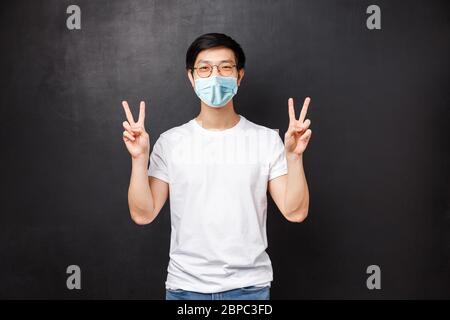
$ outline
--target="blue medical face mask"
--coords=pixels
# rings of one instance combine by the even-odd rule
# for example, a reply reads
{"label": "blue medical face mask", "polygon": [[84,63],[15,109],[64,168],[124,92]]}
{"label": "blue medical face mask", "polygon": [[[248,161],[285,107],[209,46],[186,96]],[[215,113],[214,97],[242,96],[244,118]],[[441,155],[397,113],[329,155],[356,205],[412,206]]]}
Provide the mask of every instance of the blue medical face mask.
{"label": "blue medical face mask", "polygon": [[237,83],[237,78],[233,77],[215,76],[211,76],[207,78],[199,78],[195,80],[195,91],[197,95],[203,102],[209,106],[214,107],[222,107],[226,105],[233,97],[237,92],[238,88]]}

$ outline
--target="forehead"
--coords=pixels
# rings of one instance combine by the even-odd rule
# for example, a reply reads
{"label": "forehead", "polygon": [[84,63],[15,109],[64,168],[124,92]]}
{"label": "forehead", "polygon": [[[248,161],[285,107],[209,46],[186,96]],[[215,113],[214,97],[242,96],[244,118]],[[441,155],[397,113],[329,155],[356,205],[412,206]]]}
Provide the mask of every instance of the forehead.
{"label": "forehead", "polygon": [[218,47],[216,48],[206,49],[201,51],[197,56],[196,59],[195,63],[203,62],[218,63],[222,62],[223,61],[228,61],[235,62],[235,58],[234,53],[231,49],[222,47]]}

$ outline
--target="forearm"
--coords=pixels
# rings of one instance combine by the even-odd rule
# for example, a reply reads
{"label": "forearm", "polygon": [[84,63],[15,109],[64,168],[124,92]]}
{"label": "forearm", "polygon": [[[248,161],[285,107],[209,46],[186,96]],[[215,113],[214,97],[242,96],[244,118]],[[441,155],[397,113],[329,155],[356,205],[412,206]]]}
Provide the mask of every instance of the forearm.
{"label": "forearm", "polygon": [[303,156],[301,155],[291,156],[287,155],[288,174],[287,174],[285,198],[285,216],[291,220],[301,222],[306,218],[308,212],[309,202],[309,192],[305,175],[303,165]]}
{"label": "forearm", "polygon": [[128,193],[128,200],[131,217],[138,224],[146,224],[153,220],[154,204],[149,182],[147,173],[148,157],[145,157],[137,159],[132,158],[132,168],[129,188]]}

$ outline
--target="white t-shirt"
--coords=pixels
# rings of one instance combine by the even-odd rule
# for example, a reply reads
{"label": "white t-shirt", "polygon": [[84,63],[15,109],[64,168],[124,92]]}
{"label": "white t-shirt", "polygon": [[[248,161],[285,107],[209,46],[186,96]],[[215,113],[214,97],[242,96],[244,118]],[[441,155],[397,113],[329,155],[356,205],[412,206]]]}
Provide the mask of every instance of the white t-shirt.
{"label": "white t-shirt", "polygon": [[168,183],[171,218],[170,258],[166,283],[166,288],[181,289],[204,293],[219,292],[254,285],[269,285],[273,279],[272,264],[266,251],[267,245],[266,225],[267,211],[267,181],[287,173],[287,165],[283,143],[277,131],[254,123],[241,116],[239,122],[231,128],[223,130],[204,129],[196,119],[163,132],[155,143],[151,153],[148,174]]}

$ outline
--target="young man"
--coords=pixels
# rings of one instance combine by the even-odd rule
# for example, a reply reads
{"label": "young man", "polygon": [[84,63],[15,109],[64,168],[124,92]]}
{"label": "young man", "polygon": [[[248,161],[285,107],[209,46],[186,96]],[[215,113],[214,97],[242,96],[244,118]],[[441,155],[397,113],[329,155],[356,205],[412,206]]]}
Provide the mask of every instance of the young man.
{"label": "young man", "polygon": [[141,102],[138,122],[135,122],[126,101],[122,102],[128,121],[124,121],[123,140],[132,158],[132,169],[128,197],[131,218],[139,225],[151,223],[158,214],[169,196],[170,201],[171,225],[170,257],[166,286],[166,299],[269,299],[270,284],[273,279],[271,262],[266,252],[267,244],[266,228],[267,190],[284,217],[293,222],[302,222],[308,214],[309,194],[303,167],[303,154],[311,136],[310,119],[305,120],[310,99],[306,98],[298,120],[295,115],[293,99],[288,100],[289,127],[283,143],[277,131],[256,124],[235,112],[232,98],[236,94],[244,76],[245,56],[239,44],[225,34],[211,33],[200,36],[192,43],[187,52],[186,59],[187,75],[195,92],[200,99],[201,109],[197,117],[184,124],[166,131],[158,138],[149,157],[150,143],[144,126],[145,104]]}

